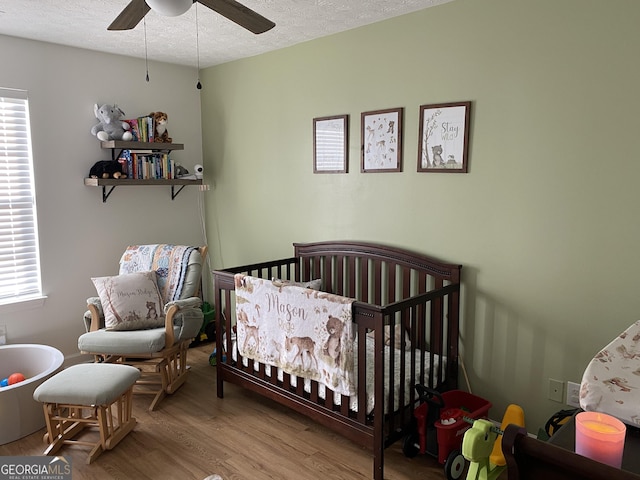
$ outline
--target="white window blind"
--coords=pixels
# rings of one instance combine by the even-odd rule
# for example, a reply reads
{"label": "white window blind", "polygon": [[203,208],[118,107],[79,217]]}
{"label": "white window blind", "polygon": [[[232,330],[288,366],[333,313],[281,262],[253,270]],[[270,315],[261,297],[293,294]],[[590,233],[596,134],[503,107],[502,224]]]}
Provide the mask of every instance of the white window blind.
{"label": "white window blind", "polygon": [[0,88],[0,303],[8,303],[42,295],[39,260],[35,193],[33,175],[27,91]]}

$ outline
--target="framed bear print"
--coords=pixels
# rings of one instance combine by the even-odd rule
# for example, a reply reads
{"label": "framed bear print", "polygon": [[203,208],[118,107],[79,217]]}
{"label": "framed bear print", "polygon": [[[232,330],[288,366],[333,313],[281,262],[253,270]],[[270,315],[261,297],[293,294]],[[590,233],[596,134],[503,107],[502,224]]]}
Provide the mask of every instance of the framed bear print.
{"label": "framed bear print", "polygon": [[426,105],[420,106],[418,163],[417,172],[468,173],[468,154],[469,132],[471,101]]}

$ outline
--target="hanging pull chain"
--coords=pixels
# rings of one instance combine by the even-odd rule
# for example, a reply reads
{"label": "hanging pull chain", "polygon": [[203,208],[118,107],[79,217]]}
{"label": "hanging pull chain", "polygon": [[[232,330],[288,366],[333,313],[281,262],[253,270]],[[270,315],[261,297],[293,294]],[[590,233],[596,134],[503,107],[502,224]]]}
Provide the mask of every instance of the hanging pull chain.
{"label": "hanging pull chain", "polygon": [[203,88],[202,87],[199,76],[200,71],[199,56],[199,38],[198,25],[199,27],[198,18],[198,2],[195,2],[195,7],[196,29],[196,39],[197,61],[197,68],[198,78],[196,87],[199,91]]}
{"label": "hanging pull chain", "polygon": [[149,82],[149,75],[148,62],[147,41],[146,20],[143,16],[144,43],[145,51],[145,58],[146,78],[146,82]]}

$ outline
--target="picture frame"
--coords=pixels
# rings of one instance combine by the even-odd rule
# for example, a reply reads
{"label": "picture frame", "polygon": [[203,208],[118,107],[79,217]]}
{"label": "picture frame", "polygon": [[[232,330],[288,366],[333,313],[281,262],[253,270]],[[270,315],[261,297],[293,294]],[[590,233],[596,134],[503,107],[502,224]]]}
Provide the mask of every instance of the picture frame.
{"label": "picture frame", "polygon": [[418,159],[417,172],[460,173],[468,173],[468,156],[471,104],[470,100],[461,102],[445,103],[420,106]]}
{"label": "picture frame", "polygon": [[382,172],[402,172],[402,126],[404,109],[400,107],[391,109],[361,112],[361,173]]}
{"label": "picture frame", "polygon": [[313,173],[348,173],[348,128],[349,118],[347,114],[339,115],[313,118]]}

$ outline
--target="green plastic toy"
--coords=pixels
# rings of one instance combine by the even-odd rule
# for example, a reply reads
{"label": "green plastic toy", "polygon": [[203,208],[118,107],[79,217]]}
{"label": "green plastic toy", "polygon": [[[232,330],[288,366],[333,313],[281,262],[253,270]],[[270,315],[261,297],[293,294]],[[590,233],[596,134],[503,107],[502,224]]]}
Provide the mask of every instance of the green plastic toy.
{"label": "green plastic toy", "polygon": [[524,413],[521,407],[512,404],[508,406],[499,429],[490,421],[483,419],[474,420],[472,428],[465,432],[462,444],[462,454],[470,463],[466,480],[495,480],[504,470],[506,463],[501,447],[502,433],[508,424],[515,424],[524,428]]}

